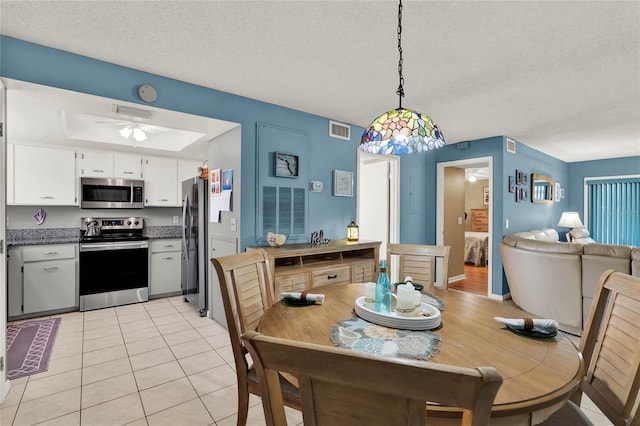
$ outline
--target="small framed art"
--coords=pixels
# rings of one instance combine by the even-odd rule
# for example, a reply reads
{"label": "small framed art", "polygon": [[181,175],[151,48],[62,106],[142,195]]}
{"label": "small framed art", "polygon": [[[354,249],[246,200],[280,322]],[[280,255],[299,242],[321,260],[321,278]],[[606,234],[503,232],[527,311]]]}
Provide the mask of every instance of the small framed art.
{"label": "small framed art", "polygon": [[299,175],[299,158],[297,155],[277,152],[275,154],[275,177],[282,177],[297,178]]}
{"label": "small framed art", "polygon": [[484,186],[483,189],[483,204],[485,205],[489,205],[489,188],[488,186]]}
{"label": "small framed art", "polygon": [[353,197],[353,173],[346,171],[334,170],[334,174],[333,178],[334,182],[334,196]]}

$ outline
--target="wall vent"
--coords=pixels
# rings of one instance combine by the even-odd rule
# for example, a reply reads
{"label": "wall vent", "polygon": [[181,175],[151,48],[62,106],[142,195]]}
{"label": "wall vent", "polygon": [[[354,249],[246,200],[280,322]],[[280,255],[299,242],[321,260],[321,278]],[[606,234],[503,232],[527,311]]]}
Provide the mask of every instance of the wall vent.
{"label": "wall vent", "polygon": [[332,137],[346,140],[350,140],[350,126],[345,124],[333,121],[329,121],[329,136]]}
{"label": "wall vent", "polygon": [[509,138],[506,138],[506,150],[507,152],[515,154],[516,152],[516,142],[513,140]]}
{"label": "wall vent", "polygon": [[153,117],[153,111],[145,109],[126,106],[122,105],[112,104],[112,112],[118,114],[132,117],[141,118],[147,119]]}

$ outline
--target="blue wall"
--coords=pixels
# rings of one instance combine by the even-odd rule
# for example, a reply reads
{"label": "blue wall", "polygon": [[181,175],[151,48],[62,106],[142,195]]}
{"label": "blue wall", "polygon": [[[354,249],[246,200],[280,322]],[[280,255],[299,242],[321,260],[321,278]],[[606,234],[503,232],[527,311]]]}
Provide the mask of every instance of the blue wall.
{"label": "blue wall", "polygon": [[[350,142],[328,137],[328,119],[321,117],[160,76],[132,69],[0,35],[0,76],[129,102],[147,105],[138,98],[136,92],[141,84],[151,84],[158,92],[158,99],[151,106],[240,123],[242,127],[242,187],[241,248],[255,244],[262,239],[262,235],[255,235],[256,211],[256,177],[257,153],[256,129],[259,122],[298,130],[308,135],[308,179],[323,181],[325,189],[322,193],[308,193],[309,218],[308,227],[310,231],[323,229],[328,238],[341,239],[346,237],[346,226],[355,215],[356,207],[356,197],[332,197],[332,171],[336,169],[354,172],[355,179],[357,143],[364,129],[352,126]],[[284,152],[292,152],[287,147]]]}
{"label": "blue wall", "polygon": [[[306,134],[308,147],[299,150],[306,155],[304,180],[322,180],[325,190],[320,193],[308,193],[308,231],[323,229],[327,238],[345,239],[346,226],[356,214],[356,197],[332,197],[332,173],[335,169],[353,172],[356,179],[356,148],[364,128],[352,125],[350,142],[328,137],[328,118],[321,117],[89,58],[0,35],[0,76],[145,105],[137,96],[136,91],[141,84],[150,84],[157,89],[159,97],[151,106],[241,123],[242,127],[242,223],[241,248],[255,244],[263,238],[256,234],[257,212],[256,196],[260,178],[256,175],[258,146],[257,129],[259,122],[290,129]],[[503,294],[509,291],[504,277],[497,247],[504,234],[517,231],[555,226],[563,211],[574,210],[583,213],[583,180],[585,176],[603,176],[640,173],[640,157],[613,159],[568,164],[519,143],[515,155],[504,151],[505,137],[498,136],[456,145],[448,145],[438,151],[401,157],[401,183],[400,243],[433,244],[436,240],[436,163],[480,157],[493,156],[493,224],[494,234],[492,267],[494,271],[492,286],[494,293]],[[552,205],[530,203],[530,186],[527,184],[528,200],[516,204],[514,194],[508,192],[508,177],[515,174],[516,168],[526,173],[530,184],[530,174],[535,172],[554,178],[565,187],[566,198]],[[284,152],[296,153],[296,146],[282,146]],[[505,219],[510,219],[510,229],[505,229]]]}
{"label": "blue wall", "polygon": [[[566,198],[550,205],[531,203],[531,173],[537,173],[552,178],[563,186],[567,186],[568,172],[567,163],[524,145],[516,142],[516,154],[504,153],[504,170],[500,184],[504,188],[505,198],[503,205],[503,221],[499,229],[503,229],[503,235],[513,232],[544,228],[555,228],[563,211],[568,211],[568,199]],[[521,202],[515,202],[515,194],[507,192],[509,176],[515,176],[516,170],[522,170],[527,176],[527,185],[522,187],[526,188],[528,194],[526,200]],[[508,231],[505,227],[506,218],[511,222]]]}

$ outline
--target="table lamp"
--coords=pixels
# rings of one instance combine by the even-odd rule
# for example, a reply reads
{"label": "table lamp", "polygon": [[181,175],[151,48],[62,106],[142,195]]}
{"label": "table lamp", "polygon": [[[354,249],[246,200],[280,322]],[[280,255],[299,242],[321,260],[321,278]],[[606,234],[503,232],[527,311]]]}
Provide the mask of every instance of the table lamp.
{"label": "table lamp", "polygon": [[560,220],[557,225],[558,227],[571,228],[571,230],[567,234],[567,240],[572,243],[574,239],[572,232],[573,228],[579,228],[584,227],[579,217],[578,212],[563,212]]}

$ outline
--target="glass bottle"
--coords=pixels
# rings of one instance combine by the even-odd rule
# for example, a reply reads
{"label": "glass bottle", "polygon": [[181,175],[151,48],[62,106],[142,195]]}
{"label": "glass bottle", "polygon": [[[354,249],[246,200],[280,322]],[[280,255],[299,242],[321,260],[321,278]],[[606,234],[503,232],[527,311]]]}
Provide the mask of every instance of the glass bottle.
{"label": "glass bottle", "polygon": [[387,313],[391,313],[391,290],[390,279],[387,273],[387,267],[386,260],[380,260],[379,266],[380,270],[377,280],[376,285],[375,308],[376,312]]}

